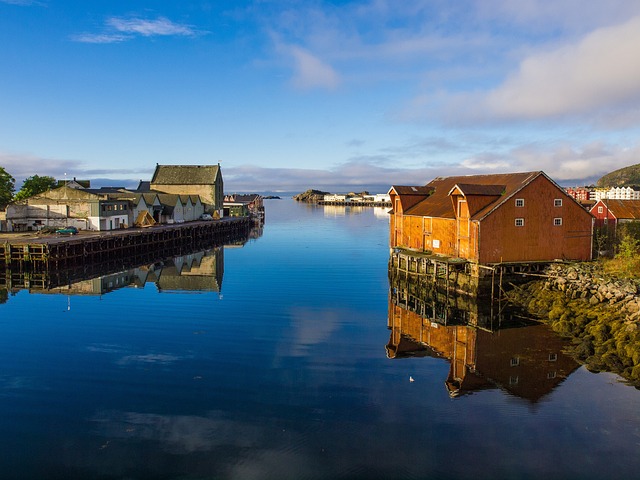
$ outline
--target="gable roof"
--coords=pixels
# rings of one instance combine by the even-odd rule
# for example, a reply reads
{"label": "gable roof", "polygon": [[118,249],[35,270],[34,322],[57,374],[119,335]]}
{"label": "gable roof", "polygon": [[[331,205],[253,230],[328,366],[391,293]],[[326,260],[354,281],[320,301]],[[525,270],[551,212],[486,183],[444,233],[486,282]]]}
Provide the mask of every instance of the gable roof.
{"label": "gable roof", "polygon": [[617,219],[640,219],[640,200],[623,200],[607,199],[606,201],[600,200],[590,209],[593,210],[598,205],[602,203]]}
{"label": "gable roof", "polygon": [[478,195],[496,198],[479,211],[473,214],[472,220],[480,220],[536,178],[544,173],[539,171],[518,173],[445,177],[437,177],[424,187],[429,187],[433,190],[432,194],[414,206],[408,209],[404,214],[411,215],[454,219],[455,215],[450,196],[451,191],[456,187],[466,195]]}
{"label": "gable roof", "polygon": [[134,198],[134,203],[138,204],[142,201],[144,201],[147,206],[152,205],[154,204],[157,199],[160,204],[160,200],[158,198],[158,194],[154,192],[146,192],[144,193],[136,193],[135,197]]}
{"label": "gable roof", "polygon": [[433,189],[428,186],[399,186],[395,185],[390,188],[389,193],[393,190],[399,195],[427,195],[431,194]]}
{"label": "gable roof", "polygon": [[394,185],[389,190],[387,194],[391,197],[394,192],[397,196],[396,199],[399,200],[402,210],[406,213],[414,206],[422,201],[433,193],[433,188],[426,186],[400,186]]}
{"label": "gable roof", "polygon": [[157,196],[163,206],[175,207],[179,202],[183,205],[183,198],[180,194],[176,194],[156,193]]}
{"label": "gable roof", "polygon": [[74,177],[72,180],[57,180],[56,188],[57,187],[68,186],[72,188],[90,188],[90,180],[79,180]]}
{"label": "gable roof", "polygon": [[220,174],[220,165],[209,166],[205,165],[157,165],[155,171],[151,180],[151,184],[172,185],[214,185]]}
{"label": "gable roof", "polygon": [[76,201],[98,201],[107,199],[106,195],[98,193],[94,193],[93,191],[85,189],[79,189],[68,186],[63,186],[37,194],[23,200],[22,202],[26,202],[30,204],[34,204],[39,201],[46,200],[53,200],[57,201],[61,200]]}

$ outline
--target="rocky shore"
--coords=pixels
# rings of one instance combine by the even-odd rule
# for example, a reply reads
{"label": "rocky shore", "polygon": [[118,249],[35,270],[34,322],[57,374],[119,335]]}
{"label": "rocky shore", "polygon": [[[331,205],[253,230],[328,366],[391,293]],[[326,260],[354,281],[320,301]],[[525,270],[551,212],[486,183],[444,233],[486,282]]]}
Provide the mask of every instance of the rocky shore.
{"label": "rocky shore", "polygon": [[526,309],[529,313],[549,323],[555,332],[572,339],[571,353],[593,371],[611,371],[620,375],[636,387],[640,387],[640,297],[638,283],[631,279],[621,279],[605,275],[598,263],[554,264],[547,269],[543,278],[515,288],[508,294],[511,302]]}
{"label": "rocky shore", "polygon": [[311,203],[316,203],[324,199],[324,194],[329,194],[329,192],[325,192],[318,190],[310,189],[304,192],[293,196],[293,199],[297,201]]}

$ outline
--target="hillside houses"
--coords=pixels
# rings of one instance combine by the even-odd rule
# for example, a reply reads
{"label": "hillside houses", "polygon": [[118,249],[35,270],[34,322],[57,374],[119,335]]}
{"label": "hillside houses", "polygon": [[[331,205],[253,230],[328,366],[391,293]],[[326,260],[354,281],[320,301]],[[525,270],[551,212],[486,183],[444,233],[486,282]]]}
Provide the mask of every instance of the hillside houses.
{"label": "hillside houses", "polygon": [[591,260],[593,217],[542,171],[509,174],[439,177],[424,186],[392,186],[389,192],[393,208],[390,227],[390,245],[420,252],[425,252],[463,259],[482,264],[509,262],[536,262],[560,259],[575,260]]}

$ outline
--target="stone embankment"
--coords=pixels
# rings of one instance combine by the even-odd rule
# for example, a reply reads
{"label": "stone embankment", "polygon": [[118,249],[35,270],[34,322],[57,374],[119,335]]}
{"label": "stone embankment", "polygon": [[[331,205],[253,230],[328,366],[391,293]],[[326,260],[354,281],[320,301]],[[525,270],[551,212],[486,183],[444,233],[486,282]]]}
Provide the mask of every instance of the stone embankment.
{"label": "stone embankment", "polygon": [[613,306],[622,313],[638,327],[637,323],[640,319],[640,297],[637,283],[631,279],[618,279],[606,276],[596,264],[579,263],[566,265],[560,264],[551,265],[546,272],[548,278],[544,283],[544,289],[561,291],[568,299],[584,299],[591,305],[607,304]]}
{"label": "stone embankment", "polygon": [[621,279],[607,276],[597,263],[551,265],[546,271],[544,278],[515,288],[508,293],[509,300],[550,325],[558,334],[571,339],[570,353],[594,372],[607,371],[616,373],[633,385],[640,389],[640,296],[638,283],[631,279]]}

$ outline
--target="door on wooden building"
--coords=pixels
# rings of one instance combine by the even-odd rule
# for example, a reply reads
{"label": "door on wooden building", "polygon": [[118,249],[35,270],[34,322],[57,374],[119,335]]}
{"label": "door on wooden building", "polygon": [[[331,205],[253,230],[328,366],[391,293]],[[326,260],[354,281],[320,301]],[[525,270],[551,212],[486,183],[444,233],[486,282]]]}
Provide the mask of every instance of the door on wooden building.
{"label": "door on wooden building", "polygon": [[457,253],[459,257],[468,258],[469,256],[470,222],[468,205],[466,199],[458,199],[456,216],[457,224]]}

